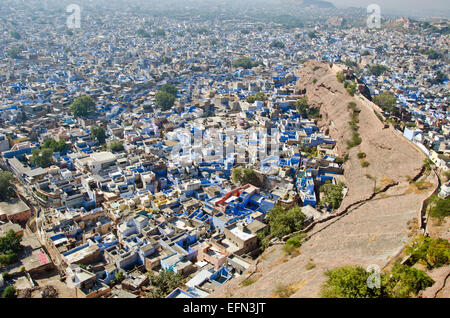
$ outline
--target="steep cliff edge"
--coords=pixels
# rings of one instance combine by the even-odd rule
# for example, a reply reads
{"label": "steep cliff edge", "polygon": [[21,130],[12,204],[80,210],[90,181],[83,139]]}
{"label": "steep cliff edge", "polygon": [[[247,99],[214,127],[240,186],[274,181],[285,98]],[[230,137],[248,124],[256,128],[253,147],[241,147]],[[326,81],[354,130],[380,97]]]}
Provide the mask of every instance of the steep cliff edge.
{"label": "steep cliff edge", "polygon": [[[319,297],[321,283],[325,281],[324,271],[338,266],[359,264],[364,267],[373,264],[383,267],[398,254],[408,241],[420,215],[423,200],[431,194],[437,185],[437,180],[434,174],[422,175],[424,154],[391,128],[385,128],[374,112],[376,105],[357,95],[351,97],[336,79],[336,73],[341,70],[336,66],[332,68],[327,64],[309,61],[299,71],[298,87],[305,90],[309,103],[320,108],[323,119],[319,124],[322,129],[329,130],[329,134],[337,141],[337,148],[341,155],[348,152],[349,158],[345,165],[345,182],[349,190],[338,212],[346,212],[341,216],[314,226],[308,233],[311,237],[302,245],[300,255],[293,257],[285,255],[281,246],[271,246],[259,258],[256,265],[251,268],[239,278],[232,280],[214,293],[211,297],[279,297],[282,290],[292,297]],[[349,102],[354,102],[361,111],[359,115],[359,133],[362,139],[361,144],[348,150],[346,146],[352,135],[352,131],[348,123],[351,119],[351,113],[347,106]],[[364,152],[370,165],[364,169],[356,155],[360,152]],[[420,190],[408,181],[419,176],[423,179],[423,186]],[[373,196],[374,190],[379,191],[384,188],[388,189]],[[250,276],[245,285],[241,282]]]}
{"label": "steep cliff edge", "polygon": [[[336,66],[330,68],[328,64],[310,61],[299,72],[298,88],[306,89],[307,98],[313,106],[320,107],[323,120],[319,122],[319,127],[324,130],[328,130],[330,135],[337,141],[337,148],[340,155],[348,153],[349,159],[345,166],[345,177],[349,192],[341,207],[343,208],[352,203],[368,196],[373,192],[374,186],[382,187],[391,182],[406,182],[418,174],[422,168],[425,155],[412,144],[399,135],[393,128],[384,128],[384,124],[376,116],[374,109],[381,113],[376,105],[357,95],[353,97],[348,94],[341,83],[337,82],[336,75],[341,69]],[[351,112],[347,107],[349,102],[354,102],[361,111],[359,115],[358,132],[362,139],[361,144],[348,150],[346,141],[352,138],[352,131],[349,125],[351,118]],[[361,161],[356,155],[363,151],[366,155],[365,160],[371,165],[365,168],[361,167]],[[314,78],[318,81],[313,84]],[[375,186],[374,179],[378,180]],[[372,178],[365,176],[369,174]]]}

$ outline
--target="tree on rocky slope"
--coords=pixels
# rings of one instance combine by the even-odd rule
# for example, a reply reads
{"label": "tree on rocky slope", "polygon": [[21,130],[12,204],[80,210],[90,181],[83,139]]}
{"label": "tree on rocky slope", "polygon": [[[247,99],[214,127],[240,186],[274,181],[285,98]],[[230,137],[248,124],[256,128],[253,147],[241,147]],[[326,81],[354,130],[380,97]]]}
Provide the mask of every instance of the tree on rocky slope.
{"label": "tree on rocky slope", "polygon": [[431,285],[435,282],[424,272],[415,268],[396,263],[392,269],[391,273],[376,273],[368,271],[359,266],[345,266],[328,271],[325,274],[328,279],[321,287],[321,298],[402,298],[417,297],[418,293]]}
{"label": "tree on rocky slope", "polygon": [[304,221],[306,217],[302,212],[300,207],[296,206],[288,210],[285,209],[278,205],[268,212],[268,221],[270,228],[270,232],[272,236],[276,237],[281,238],[286,235],[300,230],[304,228]]}
{"label": "tree on rocky slope", "polygon": [[1,171],[0,174],[0,201],[4,201],[9,199],[13,194],[14,192],[13,188],[12,183],[11,183],[14,178],[13,175],[9,172],[5,171]]}

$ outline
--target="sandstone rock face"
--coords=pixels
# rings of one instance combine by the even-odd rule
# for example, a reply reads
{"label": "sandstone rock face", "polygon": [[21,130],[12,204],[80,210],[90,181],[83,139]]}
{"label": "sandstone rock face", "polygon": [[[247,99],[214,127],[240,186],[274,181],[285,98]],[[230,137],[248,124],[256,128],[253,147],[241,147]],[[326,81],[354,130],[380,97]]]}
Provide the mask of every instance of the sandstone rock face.
{"label": "sandstone rock face", "polygon": [[427,274],[436,282],[434,284],[426,289],[420,293],[420,297],[425,298],[446,298],[450,297],[450,285],[449,281],[450,273],[450,266],[445,266],[440,268],[434,269]]}
{"label": "sandstone rock face", "polygon": [[[330,134],[337,142],[337,148],[340,154],[349,153],[349,161],[346,165],[345,174],[346,183],[350,190],[342,206],[344,207],[348,204],[363,198],[372,193],[374,186],[374,181],[364,175],[370,175],[377,180],[376,187],[381,187],[392,181],[404,182],[408,177],[412,178],[420,172],[425,156],[422,152],[391,128],[384,129],[384,125],[377,117],[374,110],[381,112],[376,105],[359,96],[351,97],[345,90],[342,83],[336,81],[336,73],[341,70],[336,66],[331,68],[326,64],[310,61],[299,72],[298,88],[306,88],[308,99],[312,105],[319,107],[324,120],[318,123],[321,129],[328,128]],[[352,132],[348,124],[351,119],[351,113],[347,108],[348,102],[354,102],[361,111],[359,115],[359,132],[363,143],[347,151],[346,141],[351,139]],[[357,155],[360,151],[367,154],[366,160],[371,164],[366,168],[362,168]],[[313,84],[313,78],[317,78],[317,83]]]}
{"label": "sandstone rock face", "polygon": [[[256,271],[253,275],[255,282],[245,287],[240,284],[250,273],[233,280],[210,296],[215,297],[277,297],[277,291],[281,288],[289,288],[293,297],[319,297],[320,288],[325,279],[324,272],[335,267],[346,265],[359,265],[365,268],[373,264],[382,268],[399,253],[410,238],[411,230],[409,224],[417,222],[422,207],[422,203],[437,187],[438,181],[434,173],[422,177],[427,186],[420,191],[409,183],[411,179],[421,175],[425,155],[411,143],[391,128],[384,128],[384,124],[375,115],[374,110],[381,112],[377,106],[359,95],[350,96],[336,78],[336,73],[342,70],[339,67],[309,60],[299,72],[298,89],[305,89],[310,104],[319,108],[323,119],[318,125],[324,130],[328,129],[330,134],[337,142],[337,148],[340,154],[349,153],[349,158],[345,165],[345,182],[349,190],[338,211],[349,210],[344,215],[315,226],[309,233],[310,239],[303,244],[300,255],[294,257],[286,256],[280,246],[272,246],[259,257]],[[353,134],[348,124],[351,117],[347,104],[353,101],[361,111],[359,117],[359,132],[363,141],[360,145],[348,150],[345,143]],[[357,155],[360,151],[366,153],[370,167],[363,168]],[[392,184],[386,191],[373,196],[374,190],[380,189]]]}

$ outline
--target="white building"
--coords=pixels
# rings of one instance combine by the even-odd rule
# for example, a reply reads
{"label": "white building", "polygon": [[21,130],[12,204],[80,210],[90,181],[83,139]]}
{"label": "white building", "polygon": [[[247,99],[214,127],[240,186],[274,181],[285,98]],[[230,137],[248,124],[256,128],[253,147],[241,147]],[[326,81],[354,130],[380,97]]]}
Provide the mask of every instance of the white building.
{"label": "white building", "polygon": [[105,170],[111,166],[115,165],[117,159],[115,155],[113,153],[109,152],[97,152],[99,153],[94,153],[90,155],[90,159],[88,161],[88,166],[92,173],[96,174],[100,172],[101,170]]}

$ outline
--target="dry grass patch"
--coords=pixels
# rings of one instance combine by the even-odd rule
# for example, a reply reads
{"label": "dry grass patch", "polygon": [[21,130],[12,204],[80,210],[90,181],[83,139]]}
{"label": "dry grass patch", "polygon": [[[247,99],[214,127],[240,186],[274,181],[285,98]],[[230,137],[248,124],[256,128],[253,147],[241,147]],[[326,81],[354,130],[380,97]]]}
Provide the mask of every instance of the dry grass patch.
{"label": "dry grass patch", "polygon": [[433,184],[423,179],[413,182],[411,182],[409,186],[404,193],[405,194],[412,194],[410,193],[418,194],[422,194],[428,192],[433,186]]}
{"label": "dry grass patch", "polygon": [[297,291],[296,288],[294,288],[293,284],[289,285],[278,284],[273,295],[272,294],[272,298],[288,298],[292,295]]}
{"label": "dry grass patch", "polygon": [[285,245],[283,248],[283,250],[287,256],[294,258],[295,257],[299,256],[301,254],[300,249],[301,248],[295,247],[292,245]]}
{"label": "dry grass patch", "polygon": [[403,194],[404,195],[410,194],[416,191],[414,190],[416,189],[414,185],[410,184],[411,185],[407,188]]}
{"label": "dry grass patch", "polygon": [[380,179],[380,180],[378,184],[380,187],[384,187],[390,184],[394,183],[394,180],[388,177],[384,176]]}
{"label": "dry grass patch", "polygon": [[288,285],[282,284],[277,285],[277,286],[274,292],[270,297],[273,298],[287,298],[291,296],[297,292],[316,277],[318,274],[316,273],[306,280],[300,280]]}
{"label": "dry grass patch", "polygon": [[415,188],[414,192],[417,194],[420,194],[426,192],[432,187],[433,187],[433,184],[427,181],[422,179],[417,181],[412,184]]}
{"label": "dry grass patch", "polygon": [[257,275],[250,276],[245,279],[241,282],[241,286],[246,287],[251,285],[257,281],[262,275],[261,274],[257,274]]}
{"label": "dry grass patch", "polygon": [[288,261],[290,259],[285,255],[279,259],[276,263],[273,264],[275,265],[273,266],[282,264]]}
{"label": "dry grass patch", "polygon": [[407,227],[409,231],[408,236],[408,237],[412,237],[416,235],[419,230],[418,218],[413,218],[413,219],[408,221],[407,223]]}
{"label": "dry grass patch", "polygon": [[310,262],[306,264],[305,268],[306,270],[310,270],[316,267],[316,265],[314,263]]}

